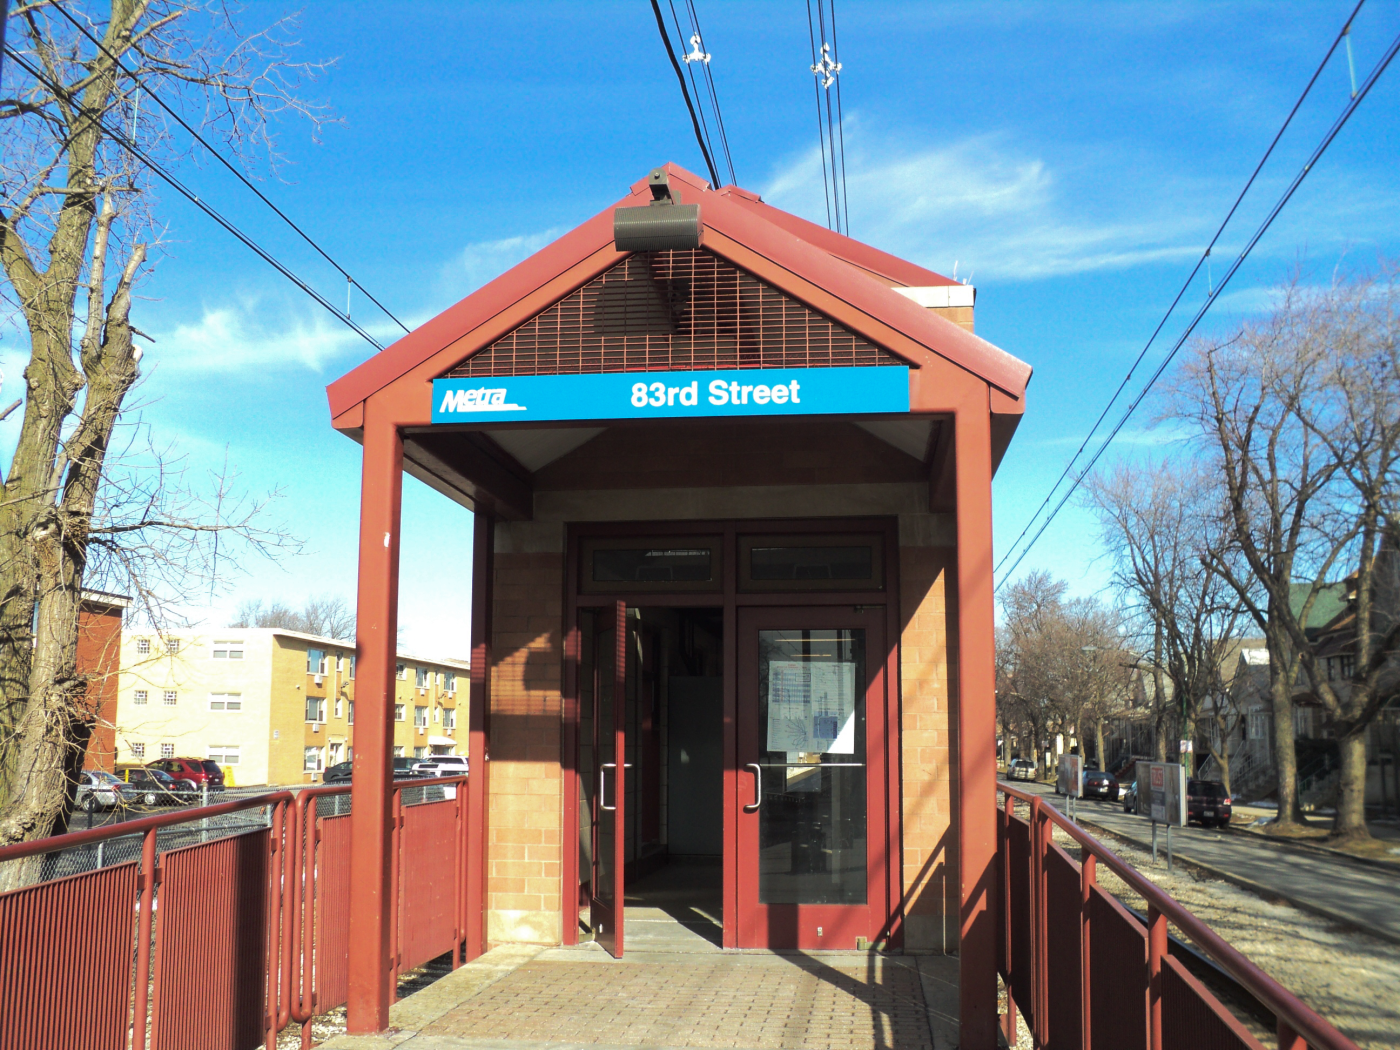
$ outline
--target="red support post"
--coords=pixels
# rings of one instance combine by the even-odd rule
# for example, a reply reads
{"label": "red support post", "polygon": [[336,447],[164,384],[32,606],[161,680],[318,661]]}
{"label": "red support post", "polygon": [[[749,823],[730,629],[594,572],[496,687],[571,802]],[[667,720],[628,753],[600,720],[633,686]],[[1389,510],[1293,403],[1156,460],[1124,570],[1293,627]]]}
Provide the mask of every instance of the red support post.
{"label": "red support post", "polygon": [[470,683],[468,721],[469,776],[466,788],[468,798],[467,817],[466,936],[466,962],[475,959],[486,950],[487,928],[486,918],[488,845],[489,753],[488,725],[489,713],[494,565],[494,517],[479,507],[474,513]]}
{"label": "red support post", "polygon": [[1163,1050],[1162,1017],[1162,974],[1163,960],[1168,950],[1167,918],[1154,906],[1149,903],[1148,916],[1148,965],[1149,987],[1149,1050]]}
{"label": "red support post", "polygon": [[150,979],[151,942],[154,905],[154,890],[157,878],[156,828],[149,828],[143,836],[138,921],[134,1004],[131,1049],[138,1050],[147,1046],[148,991]]}
{"label": "red support post", "polygon": [[1017,1041],[1016,1009],[1012,993],[1012,986],[1015,974],[1013,949],[1010,832],[1015,800],[1013,795],[1006,794],[1001,821],[1001,836],[998,844],[1001,854],[1002,887],[1001,902],[1005,958],[1005,984],[1008,1007],[1002,1030],[1009,1045],[1014,1046]]}
{"label": "red support post", "polygon": [[990,405],[984,388],[955,412],[954,447],[956,470],[958,663],[957,722],[958,788],[958,868],[960,887],[959,967],[960,975],[960,1045],[967,1050],[993,1050],[997,1040],[995,887],[996,797],[993,558],[992,551]]}
{"label": "red support post", "polygon": [[390,922],[390,876],[392,760],[403,448],[402,436],[387,412],[371,397],[364,409],[357,627],[356,731],[352,792],[347,1031],[356,1035],[386,1030],[393,996],[391,981],[394,944]]}
{"label": "red support post", "polygon": [[1096,883],[1096,857],[1086,850],[1082,852],[1081,873],[1081,915],[1080,919],[1081,953],[1081,1030],[1082,1050],[1092,1050],[1091,1031],[1091,908],[1092,888]]}

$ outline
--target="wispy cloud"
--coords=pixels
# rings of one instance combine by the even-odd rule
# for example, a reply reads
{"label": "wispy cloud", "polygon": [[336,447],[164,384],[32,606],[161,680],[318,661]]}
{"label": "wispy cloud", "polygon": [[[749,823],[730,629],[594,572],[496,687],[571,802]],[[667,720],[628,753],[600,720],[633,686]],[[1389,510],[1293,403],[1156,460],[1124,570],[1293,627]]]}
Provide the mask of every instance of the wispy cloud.
{"label": "wispy cloud", "polygon": [[455,299],[469,294],[553,241],[564,231],[557,227],[540,232],[469,244],[455,257],[442,267],[439,277],[439,285]]}
{"label": "wispy cloud", "polygon": [[[144,350],[143,371],[153,365],[164,371],[233,373],[291,369],[320,373],[335,361],[370,348],[361,337],[334,319],[301,311],[293,313],[257,300],[245,300],[235,305],[206,306],[198,320],[178,323],[171,328],[155,333],[155,343]],[[392,332],[369,329],[378,339],[392,338]]]}
{"label": "wispy cloud", "polygon": [[[846,124],[847,176],[853,228],[858,237],[948,273],[956,259],[961,277],[976,271],[996,279],[1035,279],[1187,258],[1201,250],[1199,223],[1155,194],[1147,204],[1135,199],[1121,214],[1104,214],[1103,202],[1070,187],[1049,161],[1011,146],[1002,135],[978,135],[945,145],[919,149],[902,148],[896,136],[867,131],[849,117]],[[814,149],[778,170],[763,196],[778,206],[813,217],[825,217],[820,152]]]}

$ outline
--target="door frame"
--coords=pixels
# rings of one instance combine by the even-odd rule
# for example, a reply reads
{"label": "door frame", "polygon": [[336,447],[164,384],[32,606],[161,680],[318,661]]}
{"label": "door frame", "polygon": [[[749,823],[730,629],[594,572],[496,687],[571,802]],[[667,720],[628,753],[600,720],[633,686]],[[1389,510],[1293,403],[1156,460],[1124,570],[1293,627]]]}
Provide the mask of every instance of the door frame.
{"label": "door frame", "polygon": [[[579,824],[579,675],[581,639],[579,612],[586,608],[605,608],[621,600],[631,607],[706,607],[723,609],[723,719],[724,776],[723,947],[738,948],[738,824],[735,816],[743,790],[737,762],[737,609],[743,607],[884,606],[885,616],[885,818],[879,827],[868,828],[872,843],[882,834],[886,860],[884,885],[870,887],[871,912],[887,916],[875,938],[894,948],[901,946],[905,903],[902,888],[902,827],[900,687],[901,608],[898,520],[893,516],[780,519],[715,519],[570,523],[566,525],[564,596],[561,760],[564,792],[561,870],[561,944],[574,945],[579,942],[580,925],[578,828]],[[737,578],[738,537],[754,533],[795,534],[878,533],[883,539],[883,590],[739,592]],[[692,535],[721,536],[720,585],[709,591],[623,591],[585,594],[580,590],[580,541],[586,537],[655,537]]]}

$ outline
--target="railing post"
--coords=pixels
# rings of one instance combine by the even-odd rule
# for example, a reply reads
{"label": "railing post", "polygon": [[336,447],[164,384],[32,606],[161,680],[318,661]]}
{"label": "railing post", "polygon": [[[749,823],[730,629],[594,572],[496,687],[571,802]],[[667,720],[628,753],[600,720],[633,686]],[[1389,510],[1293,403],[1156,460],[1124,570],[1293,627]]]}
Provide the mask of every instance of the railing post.
{"label": "railing post", "polygon": [[156,882],[156,828],[149,828],[143,835],[136,962],[134,988],[133,1020],[131,1050],[140,1050],[147,1046],[147,1021],[150,992],[150,971],[154,889]]}
{"label": "railing post", "polygon": [[390,854],[390,940],[390,974],[389,1001],[391,1005],[398,1000],[397,991],[401,958],[400,899],[401,875],[403,811],[402,790],[401,785],[395,784],[392,789]]}
{"label": "railing post", "polygon": [[1162,975],[1163,959],[1167,952],[1167,919],[1154,905],[1149,904],[1148,919],[1149,1034],[1149,1050],[1163,1050],[1162,1021],[1162,995],[1163,979]]}
{"label": "railing post", "polygon": [[[284,874],[286,870],[285,857],[287,851],[285,802],[278,802],[268,810],[273,823],[268,838],[267,874],[266,953],[264,1036],[265,1050],[276,1050],[280,1016],[285,1002],[282,971],[279,965],[282,953],[282,941],[287,935],[285,918],[286,912],[284,894],[289,892]],[[201,818],[201,824],[206,823],[208,818]]]}
{"label": "railing post", "polygon": [[1001,907],[1003,922],[1002,930],[1005,956],[1005,982],[1008,1009],[1003,1021],[1003,1032],[1009,1045],[1014,1046],[1017,1041],[1016,1010],[1012,992],[1012,985],[1014,978],[1014,958],[1013,954],[1010,837],[1011,819],[1014,813],[1015,797],[1007,792],[1001,819],[1001,834],[999,844],[1001,855],[1002,884]]}
{"label": "railing post", "polygon": [[1286,1020],[1280,1018],[1277,1023],[1278,1050],[1308,1050],[1306,1040],[1293,1030]]}
{"label": "railing post", "polygon": [[1043,1046],[1048,1041],[1046,1017],[1044,979],[1045,975],[1046,937],[1045,906],[1042,881],[1044,867],[1043,846],[1044,825],[1041,800],[1038,796],[1032,803],[1029,835],[1031,878],[1029,890],[1032,935],[1031,942],[1031,997],[1033,1014],[1031,1028],[1037,1046]]}
{"label": "railing post", "polygon": [[1096,857],[1085,848],[1081,852],[1081,912],[1080,916],[1081,954],[1081,1038],[1082,1050],[1091,1050],[1092,1045],[1091,1032],[1092,1009],[1091,984],[1091,929],[1092,889],[1096,882]]}

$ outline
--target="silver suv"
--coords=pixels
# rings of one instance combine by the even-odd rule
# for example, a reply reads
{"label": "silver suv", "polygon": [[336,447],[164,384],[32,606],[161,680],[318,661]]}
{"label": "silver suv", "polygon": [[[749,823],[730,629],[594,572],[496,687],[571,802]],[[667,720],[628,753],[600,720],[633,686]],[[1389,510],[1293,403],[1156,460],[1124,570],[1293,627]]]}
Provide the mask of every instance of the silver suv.
{"label": "silver suv", "polygon": [[468,760],[466,756],[446,755],[438,755],[424,758],[413,765],[413,771],[416,775],[433,777],[464,776],[468,774]]}
{"label": "silver suv", "polygon": [[74,797],[74,807],[90,814],[98,809],[105,810],[114,808],[123,802],[122,782],[111,773],[98,770],[88,770],[81,773]]}

